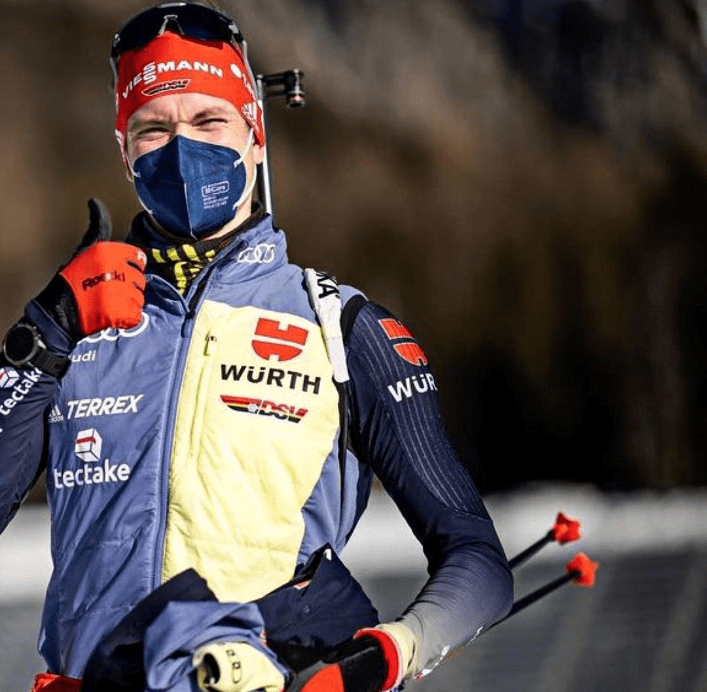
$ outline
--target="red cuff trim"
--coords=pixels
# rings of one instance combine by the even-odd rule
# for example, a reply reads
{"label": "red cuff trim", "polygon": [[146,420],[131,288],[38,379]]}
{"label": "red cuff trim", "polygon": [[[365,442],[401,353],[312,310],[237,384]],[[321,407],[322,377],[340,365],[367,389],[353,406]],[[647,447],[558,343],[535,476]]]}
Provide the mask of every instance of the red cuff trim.
{"label": "red cuff trim", "polygon": [[50,673],[41,673],[35,676],[32,692],[79,692],[81,685],[81,680],[67,677]]}
{"label": "red cuff trim", "polygon": [[301,692],[345,692],[343,680],[340,667],[337,663],[325,667],[314,674],[304,685],[301,689]]}
{"label": "red cuff trim", "polygon": [[360,629],[354,636],[354,639],[364,636],[370,636],[376,639],[381,646],[388,671],[387,675],[382,687],[381,692],[393,689],[401,683],[404,672],[402,661],[402,654],[398,645],[394,638],[383,630],[370,628]]}

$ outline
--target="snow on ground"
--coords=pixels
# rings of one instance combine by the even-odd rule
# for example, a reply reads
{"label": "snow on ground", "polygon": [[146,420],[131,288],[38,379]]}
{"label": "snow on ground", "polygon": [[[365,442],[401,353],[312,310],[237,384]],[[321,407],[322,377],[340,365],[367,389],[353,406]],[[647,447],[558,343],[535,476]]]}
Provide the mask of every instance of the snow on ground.
{"label": "snow on ground", "polygon": [[[512,557],[547,533],[560,511],[582,522],[582,538],[577,542],[560,548],[554,545],[546,547],[532,559],[569,561],[576,552],[585,552],[590,558],[601,562],[602,556],[633,551],[670,551],[694,545],[707,545],[707,489],[671,491],[659,494],[646,492],[634,493],[605,494],[591,486],[567,484],[540,484],[523,490],[487,498],[486,504],[508,556]],[[420,548],[404,521],[388,498],[379,496],[374,498],[343,555],[344,561],[355,573],[369,575],[382,572],[425,571],[425,561]]]}
{"label": "snow on ground", "polygon": [[24,505],[14,519],[0,537],[0,604],[39,600],[43,598],[52,568],[49,546],[49,515],[47,506],[35,505]]}
{"label": "snow on ground", "polygon": [[[582,521],[583,537],[578,543],[561,548],[548,546],[535,559],[568,560],[580,550],[601,563],[602,557],[621,552],[674,550],[692,545],[707,545],[707,489],[671,491],[663,493],[604,494],[590,486],[553,484],[532,486],[520,491],[490,497],[486,503],[508,555],[514,555],[545,534],[552,525],[558,510]],[[389,499],[375,494],[342,558],[352,571],[361,577],[398,573],[425,573],[425,561],[420,548],[406,524]],[[42,599],[51,571],[48,510],[45,506],[25,505],[0,538],[0,604]]]}

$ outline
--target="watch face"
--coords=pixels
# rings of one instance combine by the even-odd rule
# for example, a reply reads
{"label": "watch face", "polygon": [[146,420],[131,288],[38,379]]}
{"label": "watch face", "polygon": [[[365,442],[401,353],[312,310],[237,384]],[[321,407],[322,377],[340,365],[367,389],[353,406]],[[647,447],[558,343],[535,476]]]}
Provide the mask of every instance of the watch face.
{"label": "watch face", "polygon": [[24,365],[36,352],[38,347],[36,334],[31,328],[25,325],[19,325],[12,328],[8,333],[6,337],[3,349],[8,360],[14,365]]}

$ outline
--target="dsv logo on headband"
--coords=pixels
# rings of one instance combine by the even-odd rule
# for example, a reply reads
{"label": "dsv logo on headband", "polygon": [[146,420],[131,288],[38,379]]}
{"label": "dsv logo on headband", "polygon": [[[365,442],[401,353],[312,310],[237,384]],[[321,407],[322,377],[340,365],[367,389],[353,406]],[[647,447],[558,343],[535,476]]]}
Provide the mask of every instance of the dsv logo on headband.
{"label": "dsv logo on headband", "polygon": [[115,342],[119,338],[130,338],[135,337],[143,333],[149,324],[150,319],[148,314],[143,312],[141,321],[135,327],[128,329],[121,329],[109,328],[88,336],[78,343],[97,343],[101,341]]}
{"label": "dsv logo on headband", "polygon": [[275,245],[267,243],[260,243],[255,246],[251,246],[240,252],[237,259],[237,263],[256,264],[265,264],[272,263],[275,258]]}

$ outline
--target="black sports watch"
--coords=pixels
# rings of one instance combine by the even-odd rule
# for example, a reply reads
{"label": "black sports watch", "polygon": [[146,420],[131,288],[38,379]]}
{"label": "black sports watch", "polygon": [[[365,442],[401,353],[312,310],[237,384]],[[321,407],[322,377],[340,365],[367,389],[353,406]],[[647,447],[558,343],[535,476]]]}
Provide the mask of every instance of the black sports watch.
{"label": "black sports watch", "polygon": [[69,358],[51,353],[43,342],[40,334],[35,326],[26,322],[18,322],[9,329],[4,339],[2,351],[7,361],[12,365],[16,367],[32,366],[56,377],[62,376],[66,371],[70,362]]}

